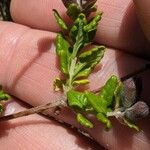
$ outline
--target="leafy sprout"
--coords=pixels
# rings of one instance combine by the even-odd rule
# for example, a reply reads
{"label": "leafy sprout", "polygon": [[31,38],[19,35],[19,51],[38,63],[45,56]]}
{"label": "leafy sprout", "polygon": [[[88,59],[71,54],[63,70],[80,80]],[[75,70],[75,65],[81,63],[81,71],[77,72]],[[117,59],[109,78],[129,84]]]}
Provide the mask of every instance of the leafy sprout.
{"label": "leafy sprout", "polygon": [[[110,117],[115,117],[124,124],[131,128],[138,130],[140,129],[135,125],[133,117],[141,118],[146,117],[149,113],[149,109],[146,103],[142,102],[143,106],[139,107],[139,103],[135,104],[136,94],[137,87],[134,83],[130,88],[127,82],[122,83],[116,75],[112,75],[98,93],[95,93],[91,91],[78,91],[77,88],[79,86],[84,86],[90,82],[88,78],[91,73],[95,67],[99,64],[104,56],[105,50],[105,46],[96,45],[91,48],[87,48],[87,44],[88,45],[92,43],[96,33],[98,25],[100,21],[102,16],[102,12],[96,12],[95,16],[91,18],[89,16],[91,13],[97,10],[95,4],[97,0],[62,0],[67,9],[67,14],[73,21],[72,26],[66,24],[64,20],[56,10],[53,10],[56,21],[58,25],[61,29],[61,32],[57,34],[56,41],[56,53],[58,57],[60,65],[60,69],[64,77],[63,79],[57,78],[54,82],[54,89],[57,91],[63,91],[66,98],[65,102],[76,114],[76,118],[79,123],[83,126],[87,128],[93,128],[94,125],[88,116],[90,115],[94,116],[97,120],[105,125],[106,129],[110,129],[112,126],[110,119]],[[137,107],[141,109],[141,112],[136,111]]]}

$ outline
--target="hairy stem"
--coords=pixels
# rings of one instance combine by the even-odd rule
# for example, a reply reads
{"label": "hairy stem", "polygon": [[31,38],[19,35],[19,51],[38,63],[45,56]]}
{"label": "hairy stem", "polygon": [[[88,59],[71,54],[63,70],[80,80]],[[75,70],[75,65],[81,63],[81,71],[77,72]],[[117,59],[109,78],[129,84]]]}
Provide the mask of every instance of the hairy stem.
{"label": "hairy stem", "polygon": [[21,111],[17,113],[12,114],[0,117],[0,122],[2,121],[6,121],[14,119],[21,117],[26,116],[33,114],[42,112],[51,108],[55,108],[59,106],[65,106],[65,104],[63,100],[59,100],[53,103],[50,103],[43,105],[35,107],[22,111]]}

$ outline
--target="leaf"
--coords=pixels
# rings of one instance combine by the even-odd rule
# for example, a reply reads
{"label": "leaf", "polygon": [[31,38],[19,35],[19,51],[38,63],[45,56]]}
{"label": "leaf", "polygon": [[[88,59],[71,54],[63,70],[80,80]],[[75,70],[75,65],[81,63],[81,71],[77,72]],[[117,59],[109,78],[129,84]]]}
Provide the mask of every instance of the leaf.
{"label": "leaf", "polygon": [[93,94],[95,93],[90,92],[86,92],[86,95],[88,102],[93,108],[97,113],[107,113],[107,111],[106,102],[101,98],[97,95]]}
{"label": "leaf", "polygon": [[103,57],[104,56],[105,48],[104,46],[99,46],[95,47],[88,51],[86,51],[81,54],[80,53],[79,60],[81,63],[85,63],[90,67],[88,68],[92,68],[96,66],[100,61]]}
{"label": "leaf", "polygon": [[89,82],[89,80],[87,79],[83,79],[79,80],[75,80],[73,83],[73,85],[78,85],[83,84],[81,85],[85,84],[88,84]]}
{"label": "leaf", "polygon": [[115,91],[118,85],[118,78],[117,77],[113,75],[113,76],[110,77],[110,78],[106,83],[101,90],[99,94],[100,99],[104,99],[106,102],[107,106],[113,105],[112,104],[113,100]]}
{"label": "leaf", "polygon": [[130,128],[137,130],[135,131],[140,131],[139,127],[137,125],[125,118],[123,119],[125,124]]}
{"label": "leaf", "polygon": [[58,33],[60,34],[57,34],[56,41],[56,52],[59,57],[60,63],[60,68],[63,73],[68,74],[68,67],[70,52],[69,54],[69,49],[70,45],[69,44],[64,38],[62,35],[63,34]]}
{"label": "leaf", "polygon": [[88,41],[92,41],[94,38],[96,34],[98,24],[101,19],[102,15],[102,13],[97,13],[97,14],[85,27],[84,25],[84,30],[87,34]]}
{"label": "leaf", "polygon": [[81,12],[80,8],[78,4],[73,3],[69,5],[67,11],[67,15],[73,19],[73,20],[77,19],[78,16]]}
{"label": "leaf", "polygon": [[84,29],[86,32],[90,32],[97,29],[98,24],[101,19],[103,13],[97,13],[95,17],[85,26],[84,25]]}
{"label": "leaf", "polygon": [[81,77],[85,77],[87,78],[96,65],[100,62],[104,55],[105,47],[103,46],[98,46],[94,48],[93,48],[90,50],[86,51],[81,54],[80,53],[79,60],[79,61],[75,68],[74,79],[80,78]]}
{"label": "leaf", "polygon": [[57,78],[54,80],[53,87],[54,85],[54,90],[57,91],[62,91],[63,89],[63,87],[64,83],[61,79]]}
{"label": "leaf", "polygon": [[58,10],[53,9],[54,15],[57,22],[57,23],[61,29],[66,30],[68,30],[68,28],[66,24],[63,19],[62,19],[57,11]]}
{"label": "leaf", "polygon": [[82,67],[82,69],[78,71],[75,77],[75,79],[84,77],[87,78],[90,74],[92,70],[91,68],[87,68],[83,69]]}
{"label": "leaf", "polygon": [[11,97],[2,90],[2,86],[0,86],[0,101],[11,99],[9,98]]}
{"label": "leaf", "polygon": [[107,129],[109,129],[113,126],[112,125],[110,121],[104,114],[100,113],[99,112],[96,116],[97,119],[106,125]]}
{"label": "leaf", "polygon": [[4,110],[4,108],[2,104],[0,104],[0,115]]}
{"label": "leaf", "polygon": [[[80,33],[85,34],[83,27],[84,29],[84,27],[87,23],[86,16],[82,13],[80,13],[77,17],[75,21],[74,20],[74,25],[72,27],[70,31],[70,35],[73,41],[76,42],[77,40],[77,35],[79,35],[79,31],[80,29]],[[85,38],[84,35],[83,37]]]}
{"label": "leaf", "polygon": [[87,128],[93,128],[93,124],[86,118],[81,114],[79,113],[77,113],[77,121],[83,126]]}
{"label": "leaf", "polygon": [[67,92],[68,105],[73,108],[75,109],[79,109],[82,110],[86,107],[87,103],[87,99],[84,93],[75,91],[73,90],[71,90]]}

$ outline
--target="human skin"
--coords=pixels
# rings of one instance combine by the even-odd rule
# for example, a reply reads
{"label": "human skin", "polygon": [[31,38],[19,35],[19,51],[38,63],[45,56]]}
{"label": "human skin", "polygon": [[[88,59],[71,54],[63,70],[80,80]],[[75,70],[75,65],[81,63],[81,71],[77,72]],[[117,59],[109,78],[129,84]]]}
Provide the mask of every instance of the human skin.
{"label": "human skin", "polygon": [[[0,81],[7,91],[22,101],[34,106],[44,104],[57,99],[60,95],[53,92],[52,84],[55,77],[59,76],[59,72],[56,58],[54,50],[54,41],[58,28],[55,22],[51,11],[53,8],[58,9],[61,14],[65,15],[65,9],[60,0],[56,1],[48,0],[12,0],[11,7],[11,12],[13,19],[16,23],[0,22],[0,47],[1,51],[0,56]],[[150,32],[148,19],[150,15],[150,9],[144,9],[150,7],[150,2],[146,0],[144,4],[139,1],[141,0],[135,0],[136,6],[136,12],[131,0],[116,0],[110,1],[106,0],[102,0],[98,2],[99,10],[103,10],[104,14],[101,22],[98,28],[98,32],[95,39],[96,42],[101,43],[109,47],[106,52],[106,54],[102,61],[102,69],[96,72],[90,76],[91,83],[89,88],[93,89],[102,86],[111,74],[115,74],[122,77],[144,66],[146,60],[134,56],[135,54],[149,58],[149,43],[148,43]],[[2,128],[0,142],[1,143],[0,148],[8,150],[10,146],[16,149],[30,149],[32,146],[32,149],[70,149],[102,149],[101,147],[95,144],[94,146],[86,139],[62,125],[44,118],[38,115],[31,116],[14,120],[1,124]],[[147,150],[150,146],[149,142],[150,138],[150,135],[148,127],[150,120],[148,119],[139,123],[142,130],[141,132],[137,133],[120,124],[115,121],[113,121],[114,128],[108,132],[105,131],[103,126],[100,126],[98,122],[95,122],[95,128],[87,131],[99,144],[108,149],[142,149]],[[68,110],[63,110],[59,118],[64,121],[77,127],[80,126],[75,122],[73,114]],[[8,105],[6,114],[23,109],[14,98],[14,101]],[[142,76],[147,83],[148,81],[149,73],[147,73]],[[143,99],[148,99],[148,94],[144,93]],[[142,29],[139,24],[136,15],[138,11],[138,15]],[[132,53],[132,54],[123,53],[124,51]]]}

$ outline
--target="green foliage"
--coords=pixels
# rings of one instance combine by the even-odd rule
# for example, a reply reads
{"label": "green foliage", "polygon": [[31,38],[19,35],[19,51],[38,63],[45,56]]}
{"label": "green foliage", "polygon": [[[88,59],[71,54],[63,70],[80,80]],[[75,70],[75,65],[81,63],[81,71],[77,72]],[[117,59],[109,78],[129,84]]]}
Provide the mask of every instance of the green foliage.
{"label": "green foliage", "polygon": [[72,0],[68,1],[67,0],[63,0],[64,5],[67,7],[67,13],[69,17],[73,20],[72,26],[67,26],[56,10],[54,10],[54,15],[58,24],[63,31],[63,33],[58,33],[56,40],[56,52],[59,59],[60,65],[60,69],[63,75],[64,75],[64,79],[62,80],[58,78],[54,81],[54,89],[57,91],[63,91],[65,96],[67,100],[66,102],[68,107],[72,108],[76,114],[76,118],[79,123],[83,126],[89,128],[93,128],[94,126],[92,122],[88,118],[89,115],[95,116],[96,119],[105,125],[106,128],[109,129],[113,126],[109,118],[111,117],[115,117],[129,127],[138,130],[138,128],[132,121],[125,117],[126,108],[124,107],[122,102],[124,98],[123,93],[125,93],[126,87],[115,75],[111,76],[105,84],[101,89],[99,93],[95,93],[91,91],[84,91],[80,92],[77,90],[77,86],[84,86],[90,82],[88,78],[91,73],[95,67],[99,64],[104,56],[105,51],[105,47],[96,45],[86,51],[84,47],[92,43],[96,33],[99,22],[102,16],[102,13],[98,13],[91,19],[88,18],[91,12],[96,10],[95,4],[97,0],[86,1],[83,5],[82,1],[76,1]]}
{"label": "green foliage", "polygon": [[69,52],[69,44],[65,39],[61,33],[59,33],[58,35],[57,33],[56,42],[56,52],[59,58],[60,62],[60,68],[62,72],[62,73],[67,74],[68,74],[68,66],[70,53]]}
{"label": "green foliage", "polygon": [[57,22],[57,23],[61,29],[66,30],[68,30],[68,28],[66,24],[60,16],[58,12],[54,9],[53,8],[54,15]]}
{"label": "green foliage", "polygon": [[79,113],[77,113],[77,121],[83,126],[87,128],[93,128],[93,124],[85,117],[81,114]]}

